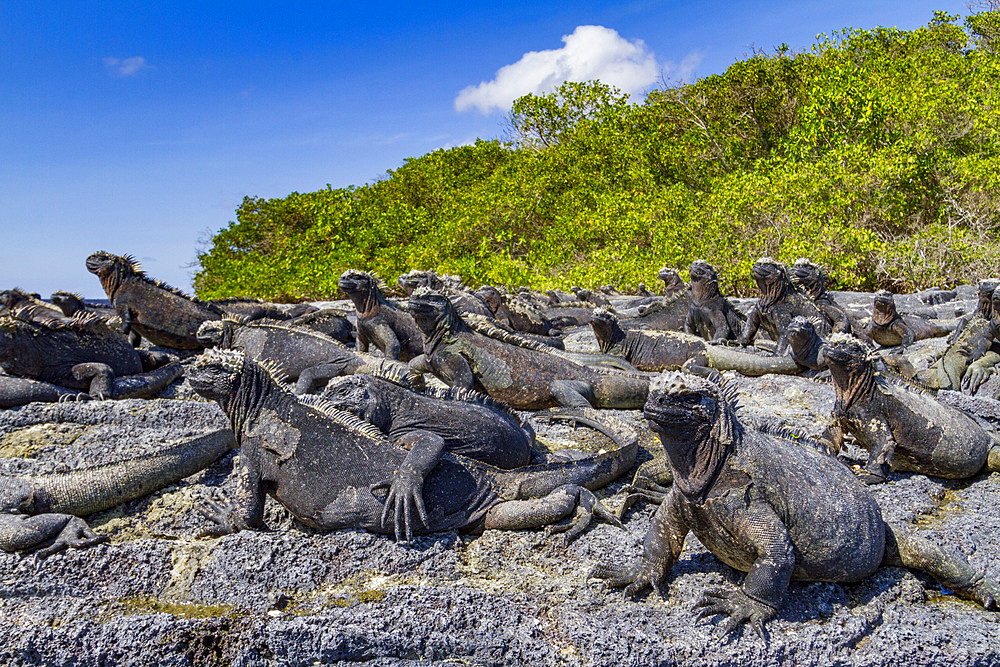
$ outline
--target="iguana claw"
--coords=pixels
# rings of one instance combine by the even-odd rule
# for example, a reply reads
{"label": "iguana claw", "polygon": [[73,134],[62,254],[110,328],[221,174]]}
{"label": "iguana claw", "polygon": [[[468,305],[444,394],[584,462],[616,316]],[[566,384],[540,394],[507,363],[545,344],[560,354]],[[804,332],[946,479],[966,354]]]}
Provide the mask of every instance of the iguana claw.
{"label": "iguana claw", "polygon": [[728,635],[737,629],[744,623],[749,622],[751,626],[761,637],[765,637],[764,623],[775,615],[777,610],[750,597],[742,590],[712,589],[705,591],[695,606],[698,611],[696,616],[697,620],[719,615],[727,616],[720,626],[723,635]]}
{"label": "iguana claw", "polygon": [[386,528],[391,525],[397,542],[412,542],[414,521],[413,511],[416,510],[422,525],[426,526],[430,523],[423,499],[423,480],[415,473],[401,468],[396,473],[391,481],[388,480],[377,486],[389,489],[385,502],[381,520],[382,527]]}

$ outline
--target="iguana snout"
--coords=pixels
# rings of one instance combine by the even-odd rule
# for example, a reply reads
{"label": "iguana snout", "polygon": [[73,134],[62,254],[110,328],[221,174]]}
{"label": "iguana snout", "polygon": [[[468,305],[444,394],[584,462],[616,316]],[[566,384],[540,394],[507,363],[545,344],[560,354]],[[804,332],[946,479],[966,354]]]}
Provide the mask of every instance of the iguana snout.
{"label": "iguana snout", "polygon": [[686,433],[694,433],[704,426],[713,423],[717,410],[717,385],[696,376],[677,372],[670,372],[660,376],[651,383],[649,395],[643,409],[645,418],[651,422],[657,432],[667,431],[679,437]]}
{"label": "iguana snout", "polygon": [[218,400],[230,395],[244,364],[244,353],[237,351],[233,351],[210,349],[201,355],[187,370],[185,374],[192,388],[199,394],[211,400]]}

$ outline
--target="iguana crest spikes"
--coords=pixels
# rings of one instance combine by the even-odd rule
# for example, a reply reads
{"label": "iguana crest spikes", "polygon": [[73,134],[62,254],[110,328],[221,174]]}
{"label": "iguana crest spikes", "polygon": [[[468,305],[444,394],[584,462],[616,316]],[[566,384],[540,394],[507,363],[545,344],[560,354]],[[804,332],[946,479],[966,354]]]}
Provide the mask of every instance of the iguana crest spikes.
{"label": "iguana crest spikes", "polygon": [[499,328],[483,316],[474,314],[468,314],[459,317],[467,324],[478,333],[500,341],[512,344],[524,348],[550,353],[554,348],[543,343],[525,338],[516,334]]}
{"label": "iguana crest spikes", "polygon": [[118,255],[105,251],[97,251],[90,256],[96,256],[115,265],[117,269],[122,270],[124,274],[134,276],[165,290],[199,303],[203,302],[181,290],[163,281],[150,278],[142,268],[141,264],[132,254]]}
{"label": "iguana crest spikes", "polygon": [[765,256],[758,259],[755,263],[761,265],[767,264],[772,265],[779,268],[784,271],[786,268],[784,264],[773,258],[768,256]]}
{"label": "iguana crest spikes", "polygon": [[739,408],[739,395],[737,387],[731,382],[725,379],[717,383],[696,375],[675,371],[665,371],[654,378],[650,385],[650,393],[659,392],[675,395],[683,391],[695,391],[712,395],[718,402],[727,404],[736,412]]}
{"label": "iguana crest spikes", "polygon": [[388,381],[404,388],[414,390],[417,378],[417,374],[406,366],[400,363],[396,363],[386,360],[380,360],[374,365],[369,365],[362,368],[359,372]]}
{"label": "iguana crest spikes", "polygon": [[241,372],[245,360],[245,356],[243,352],[236,350],[227,350],[215,348],[209,348],[194,361],[193,368],[202,368],[209,365],[217,363],[228,372],[235,374]]}
{"label": "iguana crest spikes", "polygon": [[315,409],[331,419],[372,440],[381,443],[388,444],[389,442],[383,434],[373,425],[351,414],[336,407],[332,402],[319,396],[306,394],[296,397],[300,403]]}
{"label": "iguana crest spikes", "polygon": [[344,273],[352,277],[366,276],[384,295],[389,290],[388,286],[385,280],[373,272],[359,270],[357,269],[350,269]]}

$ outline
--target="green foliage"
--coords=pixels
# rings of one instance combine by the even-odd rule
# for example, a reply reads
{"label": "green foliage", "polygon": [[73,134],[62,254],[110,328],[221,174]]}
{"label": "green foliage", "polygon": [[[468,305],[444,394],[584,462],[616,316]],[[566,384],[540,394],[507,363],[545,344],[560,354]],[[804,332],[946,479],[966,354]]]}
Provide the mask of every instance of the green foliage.
{"label": "green foliage", "polygon": [[957,17],[938,12],[926,27],[911,31],[881,28],[822,34],[808,51],[794,54],[786,47],[734,63],[725,73],[649,93],[640,104],[597,82],[564,84],[553,94],[525,96],[515,101],[511,112],[512,142],[485,141],[412,158],[375,184],[269,199],[245,198],[228,227],[220,231],[201,255],[195,287],[201,297],[243,295],[285,300],[334,296],[339,273],[348,268],[368,268],[389,279],[414,267],[459,274],[469,282],[548,287],[653,284],[659,266],[685,267],[696,258],[706,258],[719,268],[727,290],[751,293],[750,265],[764,254],[790,262],[803,255],[829,267],[836,286],[849,289],[912,288],[971,281],[994,273],[1000,253],[1000,11],[982,11],[957,24]]}

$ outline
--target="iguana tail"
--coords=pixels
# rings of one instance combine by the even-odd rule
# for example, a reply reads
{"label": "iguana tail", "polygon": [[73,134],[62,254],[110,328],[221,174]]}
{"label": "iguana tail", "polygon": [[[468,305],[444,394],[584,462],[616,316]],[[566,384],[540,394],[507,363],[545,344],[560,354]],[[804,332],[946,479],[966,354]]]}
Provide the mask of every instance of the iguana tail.
{"label": "iguana tail", "polygon": [[633,467],[638,450],[638,432],[632,426],[592,409],[573,408],[569,409],[557,409],[538,414],[535,418],[542,417],[568,419],[595,429],[614,441],[614,449],[585,455],[576,460],[535,465],[508,471],[496,470],[495,475],[498,494],[502,500],[541,498],[564,484],[574,484],[593,490],[601,487],[621,476]]}
{"label": "iguana tail", "polygon": [[84,516],[139,498],[166,487],[208,467],[237,445],[231,429],[221,429],[208,434],[190,439],[158,452],[107,465],[54,475],[20,477],[34,489],[36,513],[50,512]]}
{"label": "iguana tail", "polygon": [[713,345],[707,347],[706,352],[711,367],[719,371],[734,370],[744,375],[751,376],[757,376],[767,374],[796,374],[805,369],[795,362],[790,356],[769,356],[739,349]]}

